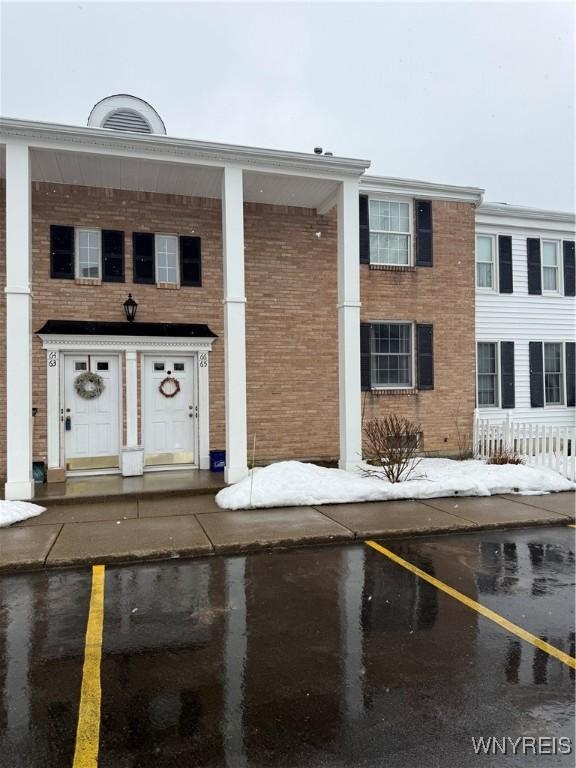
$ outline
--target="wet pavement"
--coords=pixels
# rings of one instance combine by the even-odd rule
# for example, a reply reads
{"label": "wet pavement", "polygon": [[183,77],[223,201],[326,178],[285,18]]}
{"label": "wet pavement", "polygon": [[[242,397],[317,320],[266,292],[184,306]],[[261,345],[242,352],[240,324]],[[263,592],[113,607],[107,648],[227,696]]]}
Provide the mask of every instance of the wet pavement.
{"label": "wet pavement", "polygon": [[[345,545],[132,566],[107,566],[105,578],[105,612],[101,672],[102,689],[99,764],[102,768],[224,767],[229,768],[341,768],[349,766],[400,768],[465,768],[469,766],[573,766],[574,755],[475,756],[471,737],[574,737],[574,671],[560,661],[510,633],[363,544]],[[90,570],[64,570],[6,575],[0,578],[0,759],[3,768],[59,768],[72,767],[91,583]],[[570,655],[574,656],[574,528],[543,527],[389,541],[384,544],[396,554]]]}

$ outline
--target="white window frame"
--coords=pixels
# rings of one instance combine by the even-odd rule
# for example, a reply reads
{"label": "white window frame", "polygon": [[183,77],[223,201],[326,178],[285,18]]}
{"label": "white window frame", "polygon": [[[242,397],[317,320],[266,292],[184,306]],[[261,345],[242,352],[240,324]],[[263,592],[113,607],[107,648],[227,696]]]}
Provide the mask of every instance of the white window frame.
{"label": "white window frame", "polygon": [[[567,400],[566,383],[566,357],[565,341],[553,340],[542,341],[542,360],[543,386],[544,408],[564,408]],[[547,344],[553,344],[560,345],[560,365],[561,385],[560,389],[561,395],[561,403],[548,403],[546,399],[546,370],[545,363],[546,359],[545,354],[545,348]]]}
{"label": "white window frame", "polygon": [[[498,265],[499,260],[498,247],[498,236],[495,234],[483,232],[477,232],[475,238],[475,286],[477,291],[483,293],[497,293],[499,284]],[[492,287],[480,287],[478,284],[478,276],[477,263],[488,263],[486,262],[478,262],[478,244],[477,242],[479,237],[484,237],[489,238],[492,242],[492,252],[493,256],[492,267]]]}
{"label": "white window frame", "polygon": [[[415,326],[415,322],[411,321],[391,320],[375,320],[370,322],[371,329],[370,340],[370,389],[375,391],[400,390],[410,391],[417,388],[416,379],[417,370],[416,372]],[[406,325],[410,326],[410,338],[411,350],[410,354],[411,360],[411,384],[407,385],[385,385],[375,384],[372,379],[372,325]]]}
{"label": "white window frame", "polygon": [[[500,342],[492,339],[477,339],[475,352],[476,354],[476,400],[478,409],[499,409],[501,406],[501,361]],[[478,352],[478,348],[479,344],[493,344],[496,348],[496,373],[495,402],[493,405],[480,404],[479,399],[479,374],[480,376],[478,361],[479,357]]]}
{"label": "white window frame", "polygon": [[[541,272],[541,279],[542,295],[555,296],[559,296],[563,295],[563,241],[553,238],[540,238],[541,250],[540,260]],[[544,243],[552,243],[556,246],[557,260],[556,266],[557,274],[557,286],[556,290],[544,289],[544,271],[545,267],[544,262]]]}
{"label": "white window frame", "polygon": [[[75,242],[75,263],[74,267],[75,271],[75,278],[83,280],[102,280],[102,244],[101,229],[82,227],[74,228]],[[80,274],[80,233],[89,233],[97,235],[98,243],[98,274],[96,277],[92,276],[87,277]]]}
{"label": "white window frame", "polygon": [[[155,267],[156,285],[173,285],[180,288],[180,268],[179,245],[179,236],[173,233],[155,233],[155,241],[154,245],[155,253]],[[173,283],[159,280],[159,251],[158,246],[159,238],[174,238],[176,241],[176,281]]]}
{"label": "white window frame", "polygon": [[[414,266],[413,248],[414,220],[414,202],[411,198],[407,199],[399,196],[385,195],[387,196],[370,195],[368,199],[369,240],[372,233],[397,235],[404,235],[408,237],[408,260],[407,264],[397,264],[374,261],[372,257],[372,250],[370,246],[370,264],[382,267],[397,268],[399,269]],[[402,203],[408,205],[408,221],[409,225],[408,232],[400,232],[385,230],[373,229],[371,225],[370,208],[370,201]]]}

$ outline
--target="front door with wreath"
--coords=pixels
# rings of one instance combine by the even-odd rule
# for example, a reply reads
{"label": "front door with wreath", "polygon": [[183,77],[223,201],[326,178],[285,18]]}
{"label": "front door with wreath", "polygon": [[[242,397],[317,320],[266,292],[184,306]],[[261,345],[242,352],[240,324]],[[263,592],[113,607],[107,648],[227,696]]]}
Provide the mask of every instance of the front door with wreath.
{"label": "front door with wreath", "polygon": [[197,409],[194,382],[194,356],[185,357],[165,356],[148,356],[145,363],[143,434],[146,465],[165,465],[180,464],[195,465],[197,461],[195,446],[196,440]]}
{"label": "front door with wreath", "polygon": [[119,465],[120,442],[119,415],[119,368],[117,355],[66,355],[64,363],[64,405],[61,416],[64,436],[65,464],[68,470],[113,468]]}

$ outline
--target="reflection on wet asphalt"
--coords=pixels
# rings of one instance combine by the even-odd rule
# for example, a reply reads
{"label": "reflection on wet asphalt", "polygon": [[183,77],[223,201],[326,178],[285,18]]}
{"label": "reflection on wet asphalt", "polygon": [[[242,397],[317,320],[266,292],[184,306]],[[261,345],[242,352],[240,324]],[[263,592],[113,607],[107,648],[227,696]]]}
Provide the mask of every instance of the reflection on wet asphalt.
{"label": "reflection on wet asphalt", "polygon": [[[193,561],[109,568],[106,573],[100,764],[105,768],[183,766],[224,766],[228,768],[382,766],[462,768],[478,765],[573,765],[573,757],[475,757],[471,736],[573,736],[573,670],[500,628],[362,544]],[[5,768],[64,768],[72,763],[90,585],[89,571],[61,571],[7,576],[0,580],[0,676],[4,689],[0,704],[0,754]],[[387,542],[394,552],[559,648],[574,656],[574,532],[563,527]]]}

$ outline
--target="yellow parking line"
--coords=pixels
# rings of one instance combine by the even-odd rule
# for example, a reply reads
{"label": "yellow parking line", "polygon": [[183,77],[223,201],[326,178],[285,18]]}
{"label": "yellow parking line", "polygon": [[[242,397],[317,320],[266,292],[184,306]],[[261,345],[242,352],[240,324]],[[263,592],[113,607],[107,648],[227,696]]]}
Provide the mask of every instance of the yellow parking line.
{"label": "yellow parking line", "polygon": [[102,644],[104,609],[104,583],[105,569],[104,565],[94,565],[92,571],[92,586],[85,642],[85,650],[80,701],[73,768],[97,768],[98,760],[100,724],[101,690],[100,671]]}
{"label": "yellow parking line", "polygon": [[452,597],[515,635],[528,642],[572,668],[576,670],[576,659],[525,630],[446,584],[423,571],[421,569],[400,557],[388,549],[371,540],[364,542],[372,548]]}

